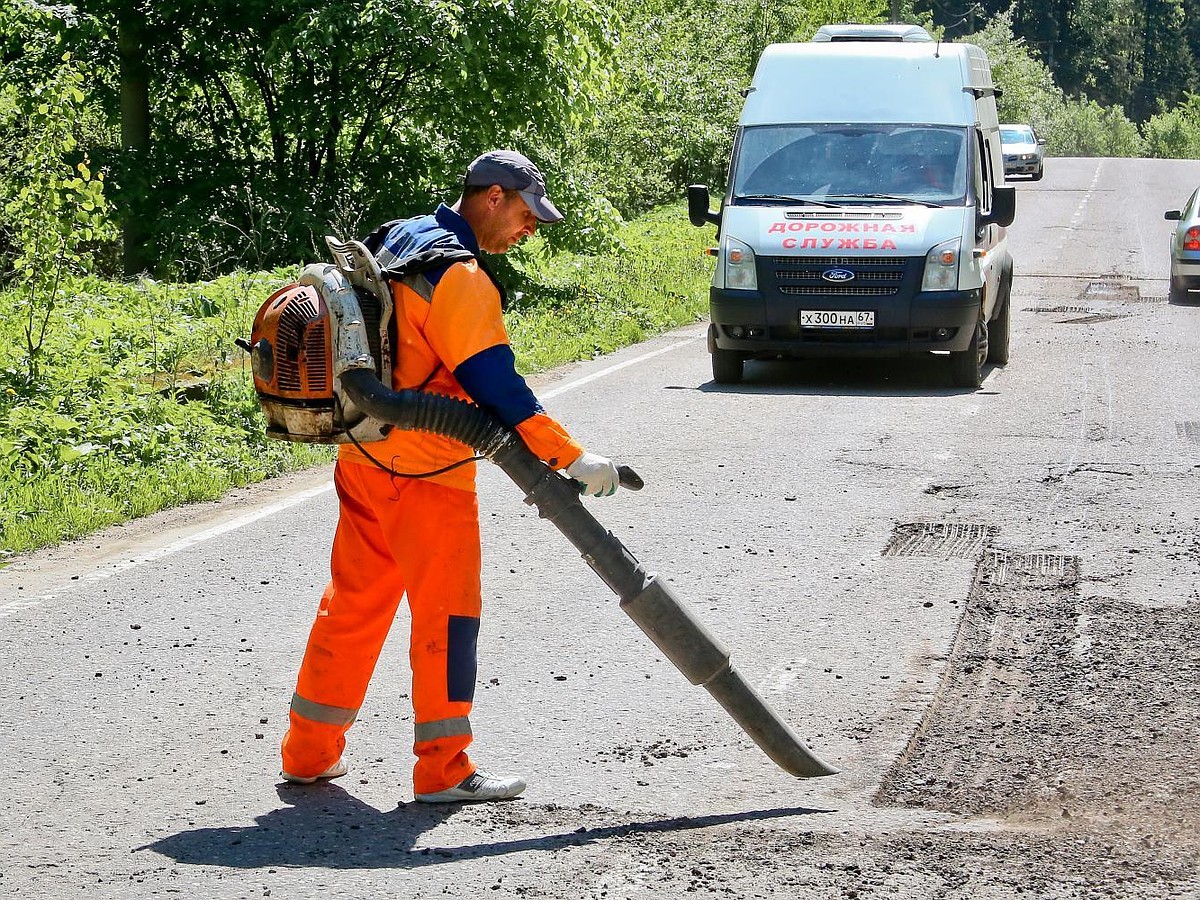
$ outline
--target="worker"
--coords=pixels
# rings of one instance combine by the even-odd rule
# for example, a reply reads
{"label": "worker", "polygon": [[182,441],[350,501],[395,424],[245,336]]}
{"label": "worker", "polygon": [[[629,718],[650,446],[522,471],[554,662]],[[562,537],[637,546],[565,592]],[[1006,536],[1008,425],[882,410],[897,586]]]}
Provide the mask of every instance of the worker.
{"label": "worker", "polygon": [[[331,579],[321,598],[291,702],[290,726],[282,742],[283,779],[303,785],[346,774],[345,734],[355,720],[402,595],[407,595],[411,616],[410,656],[414,715],[414,793],[416,801],[433,803],[509,799],[525,790],[523,778],[490,774],[477,768],[466,753],[472,738],[470,720],[477,669],[476,648],[481,606],[481,554],[474,458],[466,445],[431,433],[394,429],[382,442],[341,446],[334,473],[340,513],[331,552]],[[503,254],[542,224],[564,219],[547,195],[544,177],[532,160],[513,150],[497,150],[481,155],[468,166],[461,197],[451,206],[441,205],[432,214],[388,225],[373,236],[380,268],[429,250],[469,251],[470,255],[391,283],[395,307],[397,361],[392,372],[392,389],[412,389],[473,401],[515,431],[541,460],[580,482],[586,496],[609,496],[618,488],[618,472],[611,460],[585,450],[547,413],[517,371],[502,316],[503,289],[488,271],[481,253]]]}

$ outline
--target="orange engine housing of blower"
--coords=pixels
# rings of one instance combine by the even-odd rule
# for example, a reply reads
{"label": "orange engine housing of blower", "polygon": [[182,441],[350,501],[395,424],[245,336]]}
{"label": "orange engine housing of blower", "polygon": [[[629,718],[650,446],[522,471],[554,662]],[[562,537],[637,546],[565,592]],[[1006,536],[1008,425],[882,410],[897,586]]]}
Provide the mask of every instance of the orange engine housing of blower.
{"label": "orange engine housing of blower", "polygon": [[[354,440],[362,442],[379,440],[387,432],[361,414],[335,391],[333,328],[329,309],[318,287],[294,282],[273,293],[259,308],[254,321],[249,345],[255,389],[267,421],[267,436],[285,440],[314,443],[342,443]],[[368,334],[378,335],[379,320],[378,303],[363,303],[364,318],[368,321]]]}

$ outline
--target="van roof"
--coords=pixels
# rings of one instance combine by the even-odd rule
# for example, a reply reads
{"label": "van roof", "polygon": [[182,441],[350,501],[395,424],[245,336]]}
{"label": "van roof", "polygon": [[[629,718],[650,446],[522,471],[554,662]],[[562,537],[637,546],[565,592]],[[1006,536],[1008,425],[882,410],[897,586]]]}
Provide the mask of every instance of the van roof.
{"label": "van roof", "polygon": [[981,120],[981,112],[995,128],[992,73],[985,53],[975,45],[961,43],[849,41],[772,44],[765,49],[757,65],[739,123],[743,126],[788,123],[917,123],[972,126]]}
{"label": "van roof", "polygon": [[869,41],[884,42],[915,41],[928,42],[934,40],[925,29],[916,25],[878,24],[873,25],[855,24],[822,25],[813,36],[811,40],[817,42]]}

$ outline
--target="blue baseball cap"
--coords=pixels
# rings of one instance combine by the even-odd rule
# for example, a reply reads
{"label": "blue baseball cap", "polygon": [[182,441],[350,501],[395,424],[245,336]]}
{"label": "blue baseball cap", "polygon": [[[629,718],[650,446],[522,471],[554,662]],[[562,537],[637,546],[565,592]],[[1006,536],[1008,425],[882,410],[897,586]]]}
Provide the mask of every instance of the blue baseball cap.
{"label": "blue baseball cap", "polygon": [[536,165],[521,153],[511,150],[494,150],[479,156],[468,166],[465,183],[469,186],[490,186],[495,184],[506,190],[515,190],[519,192],[529,208],[541,223],[554,223],[562,221],[564,217],[546,195],[545,179]]}

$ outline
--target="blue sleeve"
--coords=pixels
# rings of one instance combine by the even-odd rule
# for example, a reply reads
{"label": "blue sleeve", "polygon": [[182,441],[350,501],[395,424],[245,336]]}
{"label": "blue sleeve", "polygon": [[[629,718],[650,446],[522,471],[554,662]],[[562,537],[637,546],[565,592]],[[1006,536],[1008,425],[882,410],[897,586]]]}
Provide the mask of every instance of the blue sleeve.
{"label": "blue sleeve", "polygon": [[515,356],[508,344],[497,344],[466,359],[454,371],[454,376],[475,402],[495,415],[506,426],[513,427],[533,415],[544,412],[543,408],[520,374],[515,370]]}

